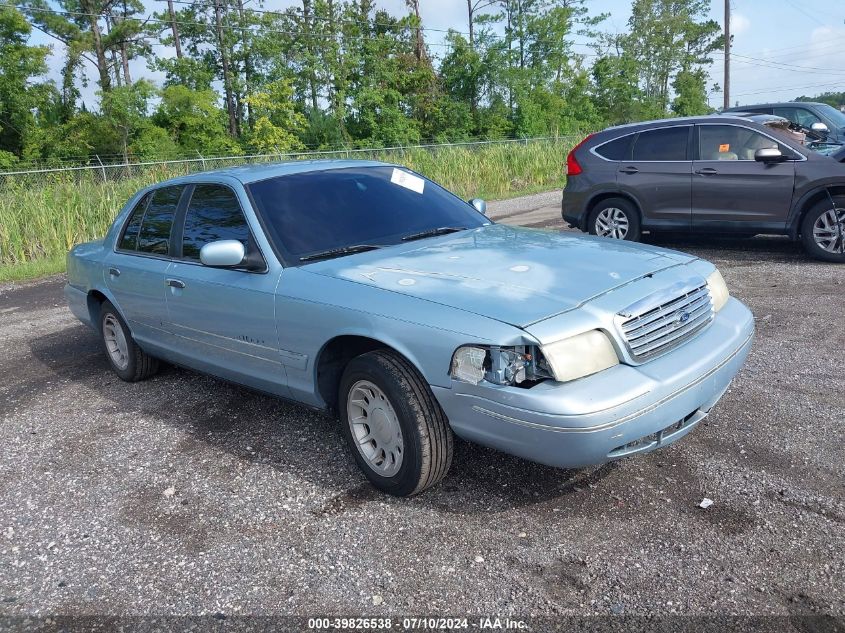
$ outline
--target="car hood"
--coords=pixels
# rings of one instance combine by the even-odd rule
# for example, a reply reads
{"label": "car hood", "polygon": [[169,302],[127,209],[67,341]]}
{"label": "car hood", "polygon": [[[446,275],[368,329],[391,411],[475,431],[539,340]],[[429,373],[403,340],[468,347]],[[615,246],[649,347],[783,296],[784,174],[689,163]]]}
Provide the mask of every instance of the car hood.
{"label": "car hood", "polygon": [[567,233],[514,227],[495,224],[457,233],[311,264],[302,268],[310,272],[377,287],[389,291],[412,296],[492,318],[521,328],[574,308],[607,292],[645,276],[696,259],[688,255],[649,246]]}

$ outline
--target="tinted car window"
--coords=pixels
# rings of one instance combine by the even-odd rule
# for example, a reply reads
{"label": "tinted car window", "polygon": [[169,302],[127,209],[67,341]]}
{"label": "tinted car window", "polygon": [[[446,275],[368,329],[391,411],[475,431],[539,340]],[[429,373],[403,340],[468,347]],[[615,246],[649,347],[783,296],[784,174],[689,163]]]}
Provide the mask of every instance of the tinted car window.
{"label": "tinted car window", "polygon": [[118,249],[123,250],[136,250],[137,246],[138,236],[145,209],[150,196],[147,194],[141,198],[132,211],[128,221],[125,226],[120,240],[118,245]]}
{"label": "tinted car window", "polygon": [[639,134],[634,144],[633,151],[633,161],[687,161],[687,150],[689,135],[689,126],[684,126],[645,131]]}
{"label": "tinted car window", "polygon": [[609,160],[617,161],[630,159],[630,148],[633,135],[628,135],[604,144],[596,148],[596,153]]}
{"label": "tinted car window", "polygon": [[794,152],[784,145],[754,130],[744,127],[729,125],[701,125],[699,129],[699,160],[754,160],[754,155],[758,149],[769,148],[778,148],[786,155],[793,156]]}
{"label": "tinted car window", "polygon": [[805,128],[810,128],[813,123],[821,122],[821,119],[806,108],[788,107],[782,107],[780,108],[774,108],[774,113],[775,115],[784,117],[795,123]]}
{"label": "tinted car window", "polygon": [[845,130],[845,112],[827,104],[821,104],[815,107],[824,116],[828,118],[836,127],[839,127]]}
{"label": "tinted car window", "polygon": [[200,249],[207,243],[219,240],[239,240],[248,249],[250,233],[235,193],[228,187],[217,185],[197,185],[194,190],[186,214],[183,236],[182,255],[184,259],[199,260]]}
{"label": "tinted car window", "polygon": [[251,184],[248,188],[258,212],[266,226],[269,238],[295,259],[331,249],[367,244],[387,245],[401,242],[403,237],[442,227],[474,228],[487,223],[487,219],[466,203],[436,184],[404,170],[387,166],[373,166],[336,169],[286,175]]}
{"label": "tinted car window", "polygon": [[138,251],[162,255],[169,255],[169,243],[171,229],[177,206],[184,187],[164,187],[153,192],[151,200],[143,219],[138,238]]}
{"label": "tinted car window", "polygon": [[[739,109],[744,112],[755,113],[768,114],[772,114],[773,110],[771,107],[743,107]],[[732,110],[736,112],[736,109]]]}

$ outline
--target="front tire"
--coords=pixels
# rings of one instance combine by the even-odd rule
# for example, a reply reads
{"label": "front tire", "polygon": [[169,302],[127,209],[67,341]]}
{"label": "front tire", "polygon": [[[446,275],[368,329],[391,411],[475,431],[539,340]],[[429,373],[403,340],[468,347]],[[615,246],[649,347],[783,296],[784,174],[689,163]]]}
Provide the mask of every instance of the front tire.
{"label": "front tire", "polygon": [[802,242],[807,253],[813,258],[829,262],[841,263],[845,262],[845,196],[833,196],[833,206],[830,198],[826,198],[813,206],[806,214],[802,222],[801,228]]}
{"label": "front tire", "polygon": [[106,301],[101,306],[99,323],[102,342],[111,368],[122,380],[129,382],[135,382],[143,380],[155,374],[159,367],[159,361],[142,350],[133,339],[131,333],[115,307],[110,302]]}
{"label": "front tire", "polygon": [[599,202],[589,215],[588,224],[588,230],[590,234],[616,239],[632,241],[639,241],[641,237],[641,226],[639,214],[631,202],[622,198],[610,198]]}
{"label": "front tire", "polygon": [[428,385],[413,366],[401,356],[389,350],[377,350],[357,357],[349,362],[340,381],[338,402],[342,430],[357,463],[371,483],[381,491],[397,496],[415,495],[434,485],[444,478],[451,464],[454,440],[448,421]]}

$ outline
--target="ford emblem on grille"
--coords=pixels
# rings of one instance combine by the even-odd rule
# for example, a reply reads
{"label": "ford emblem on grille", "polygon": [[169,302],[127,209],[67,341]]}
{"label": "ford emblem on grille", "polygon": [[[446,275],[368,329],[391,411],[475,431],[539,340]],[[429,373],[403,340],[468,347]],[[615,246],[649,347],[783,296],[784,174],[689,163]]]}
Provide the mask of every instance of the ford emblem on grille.
{"label": "ford emblem on grille", "polygon": [[658,356],[682,344],[709,324],[712,320],[714,315],[710,293],[706,285],[695,286],[690,283],[684,283],[682,287],[669,293],[663,292],[653,298],[649,297],[628,307],[619,313],[617,322],[633,360],[641,361]]}

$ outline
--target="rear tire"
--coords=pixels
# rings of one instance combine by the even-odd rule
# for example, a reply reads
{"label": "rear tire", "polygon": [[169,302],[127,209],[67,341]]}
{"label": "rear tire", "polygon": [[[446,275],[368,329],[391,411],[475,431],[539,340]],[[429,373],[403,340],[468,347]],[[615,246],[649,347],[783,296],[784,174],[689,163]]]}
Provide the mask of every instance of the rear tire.
{"label": "rear tire", "polygon": [[409,362],[397,353],[387,350],[375,350],[352,359],[347,366],[340,381],[338,403],[342,431],[359,466],[371,483],[381,491],[397,496],[411,496],[426,490],[444,478],[451,464],[454,440],[446,417],[425,380]]}
{"label": "rear tire", "polygon": [[801,231],[802,240],[806,253],[816,259],[829,262],[841,263],[845,262],[845,196],[833,196],[833,207],[829,198],[825,198],[811,207],[802,220]]}
{"label": "rear tire", "polygon": [[630,241],[639,241],[641,237],[641,224],[638,211],[630,201],[622,198],[611,198],[600,201],[592,210],[588,219],[588,232],[594,235]]}
{"label": "rear tire", "polygon": [[109,301],[104,301],[101,306],[99,323],[101,337],[108,361],[113,371],[123,380],[129,382],[137,382],[148,378],[156,373],[159,368],[159,361],[142,350],[133,339],[131,333],[116,308]]}

